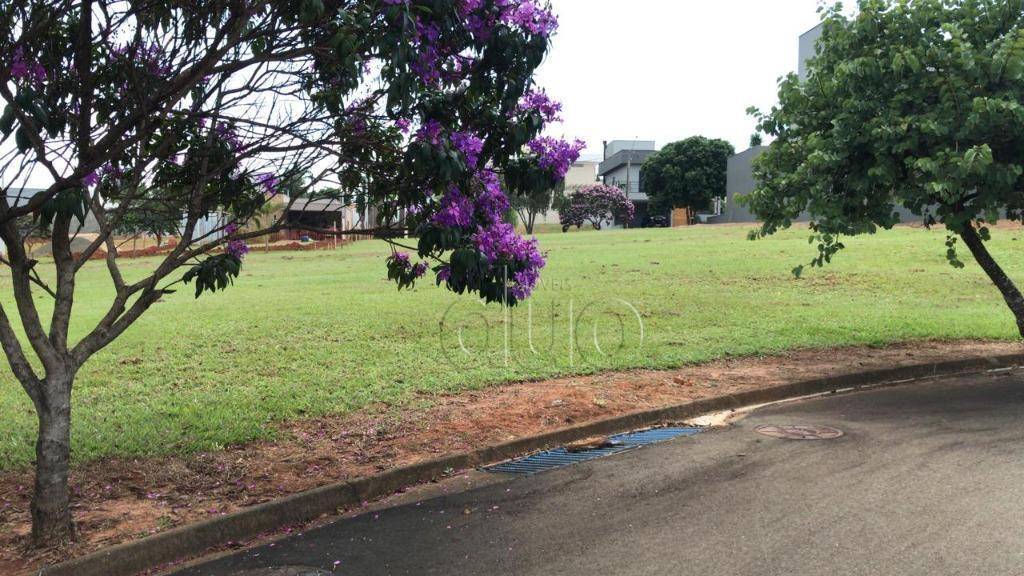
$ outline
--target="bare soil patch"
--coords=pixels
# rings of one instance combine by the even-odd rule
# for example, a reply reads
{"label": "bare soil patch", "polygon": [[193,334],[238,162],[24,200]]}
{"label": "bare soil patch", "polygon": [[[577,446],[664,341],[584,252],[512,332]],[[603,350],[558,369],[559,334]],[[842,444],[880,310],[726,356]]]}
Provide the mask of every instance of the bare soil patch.
{"label": "bare soil patch", "polygon": [[98,549],[305,490],[449,454],[623,414],[820,377],[936,361],[1017,353],[1023,351],[1020,343],[970,342],[921,342],[881,348],[846,348],[803,350],[772,356],[729,359],[667,371],[642,370],[502,385],[480,391],[423,398],[426,408],[380,406],[343,416],[282,423],[279,441],[232,447],[222,452],[143,460],[112,459],[79,466],[73,472],[74,512],[79,532],[78,541],[59,550],[34,551],[27,549],[31,471],[0,473],[0,574],[16,574],[37,566],[86,554]]}

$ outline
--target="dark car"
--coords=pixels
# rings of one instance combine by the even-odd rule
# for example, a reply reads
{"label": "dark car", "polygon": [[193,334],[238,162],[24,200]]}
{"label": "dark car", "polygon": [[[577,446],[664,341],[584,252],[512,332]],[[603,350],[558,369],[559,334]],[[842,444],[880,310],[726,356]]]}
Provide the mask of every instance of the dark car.
{"label": "dark car", "polygon": [[645,218],[643,222],[643,228],[653,228],[670,227],[670,221],[667,216],[657,215],[653,215]]}

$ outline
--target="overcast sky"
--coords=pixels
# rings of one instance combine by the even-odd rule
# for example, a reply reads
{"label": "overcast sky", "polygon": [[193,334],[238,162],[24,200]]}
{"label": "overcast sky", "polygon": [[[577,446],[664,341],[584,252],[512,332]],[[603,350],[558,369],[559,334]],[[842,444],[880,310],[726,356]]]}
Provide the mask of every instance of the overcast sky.
{"label": "overcast sky", "polygon": [[746,149],[754,124],[744,111],[751,105],[766,109],[776,102],[776,79],[798,67],[798,37],[818,23],[817,0],[552,0],[561,22],[550,55],[540,71],[537,81],[564,104],[564,124],[550,128],[551,134],[586,140],[589,154],[600,155],[602,140],[625,139],[656,140],[658,146],[694,135],[727,139],[739,150]]}

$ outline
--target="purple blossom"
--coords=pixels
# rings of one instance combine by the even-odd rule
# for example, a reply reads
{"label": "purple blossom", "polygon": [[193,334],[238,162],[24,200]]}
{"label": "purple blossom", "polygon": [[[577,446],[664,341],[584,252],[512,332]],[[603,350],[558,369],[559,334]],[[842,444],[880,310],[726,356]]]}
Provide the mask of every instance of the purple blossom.
{"label": "purple blossom", "polygon": [[408,253],[397,252],[392,255],[391,259],[396,267],[405,272],[410,272],[414,278],[420,278],[424,276],[429,267],[427,263],[422,261],[412,265],[410,257]]}
{"label": "purple blossom", "polygon": [[435,47],[431,46],[426,46],[421,48],[416,61],[409,65],[413,72],[417,74],[424,83],[431,86],[435,86],[441,81],[441,65],[442,57]]}
{"label": "purple blossom", "polygon": [[508,223],[500,222],[487,229],[480,227],[473,238],[477,247],[492,266],[491,274],[503,274],[510,268],[516,270],[508,279],[508,293],[517,300],[522,300],[530,296],[540,277],[539,270],[547,264],[539,249],[536,239],[528,240],[516,234],[514,227]]}
{"label": "purple blossom", "polygon": [[46,69],[40,63],[31,61],[25,57],[23,46],[18,46],[14,51],[10,68],[10,75],[17,80],[29,80],[36,83],[40,83],[46,79],[47,73]]}
{"label": "purple blossom", "polygon": [[438,270],[437,274],[437,278],[442,282],[447,282],[451,277],[451,268],[448,266],[443,266]]}
{"label": "purple blossom", "polygon": [[456,186],[452,185],[446,194],[442,197],[439,211],[433,216],[432,221],[437,225],[449,228],[466,228],[473,225],[474,207],[473,202],[460,191]]}
{"label": "purple blossom", "polygon": [[570,196],[566,205],[559,209],[560,223],[564,226],[572,226],[581,227],[587,222],[593,223],[595,228],[599,227],[605,222],[614,220],[631,221],[635,214],[635,206],[620,188],[601,184],[595,184],[580,188]]}
{"label": "purple blossom", "polygon": [[483,5],[483,0],[460,0],[458,3],[458,9],[460,16],[465,17],[469,14],[479,9]]}
{"label": "purple blossom", "polygon": [[233,127],[223,122],[219,122],[215,125],[214,132],[218,138],[229,146],[232,150],[236,152],[240,150],[242,146],[241,140]]}
{"label": "purple blossom", "polygon": [[100,174],[105,176],[109,176],[115,179],[118,179],[124,176],[124,171],[119,167],[107,162],[100,169]]}
{"label": "purple blossom", "polygon": [[100,176],[96,171],[92,171],[86,175],[81,179],[81,183],[83,187],[89,188],[94,186],[98,184],[100,180]]}
{"label": "purple blossom", "polygon": [[549,137],[539,137],[526,144],[530,151],[537,156],[539,165],[543,168],[549,170],[556,179],[564,178],[572,164],[577,161],[585,145],[584,141],[578,140],[572,143]]}
{"label": "purple blossom", "polygon": [[505,0],[505,7],[502,13],[502,21],[508,24],[515,25],[524,30],[536,35],[547,37],[554,33],[558,26],[557,18],[549,8],[539,6],[535,0],[520,0],[516,2]]}
{"label": "purple blossom", "polygon": [[477,41],[484,42],[488,41],[492,35],[496,20],[492,17],[486,17],[475,14],[466,17],[465,24],[467,29],[470,33]]}
{"label": "purple blossom", "polygon": [[232,240],[227,243],[225,250],[226,253],[233,256],[241,261],[250,252],[250,248],[246,242],[242,240]]}
{"label": "purple blossom", "polygon": [[479,156],[482,151],[484,144],[482,140],[477,135],[467,131],[462,132],[453,132],[450,137],[453,147],[464,155],[468,166],[474,167],[478,164]]}
{"label": "purple blossom", "polygon": [[511,207],[507,196],[501,188],[500,182],[496,174],[490,170],[483,170],[477,175],[483,189],[475,201],[475,210],[482,223],[488,224],[500,222],[505,214]]}
{"label": "purple blossom", "polygon": [[165,77],[171,74],[172,68],[162,47],[154,43],[135,46],[127,44],[115,48],[113,52],[117,57],[124,57],[131,56],[135,64],[139,65],[151,75],[158,77]]}
{"label": "purple blossom", "polygon": [[560,122],[562,119],[560,115],[562,111],[562,104],[553,100],[543,91],[530,91],[521,100],[517,108],[518,113],[538,111],[546,122]]}
{"label": "purple blossom", "polygon": [[255,181],[257,185],[263,188],[265,196],[268,198],[272,198],[278,195],[278,188],[280,184],[280,180],[274,175],[270,173],[255,174]]}
{"label": "purple blossom", "polygon": [[408,133],[410,128],[411,123],[409,119],[401,118],[395,121],[395,126],[403,133]]}
{"label": "purple blossom", "polygon": [[[232,239],[225,245],[225,253],[231,255],[240,260],[242,260],[249,253],[250,248],[244,240],[236,239]],[[233,222],[225,226],[223,230],[225,236],[230,236],[238,232],[239,228],[237,224]]]}
{"label": "purple blossom", "polygon": [[428,142],[434,145],[438,145],[440,142],[440,134],[442,130],[442,127],[439,121],[432,119],[426,122],[418,131],[416,135],[416,140]]}

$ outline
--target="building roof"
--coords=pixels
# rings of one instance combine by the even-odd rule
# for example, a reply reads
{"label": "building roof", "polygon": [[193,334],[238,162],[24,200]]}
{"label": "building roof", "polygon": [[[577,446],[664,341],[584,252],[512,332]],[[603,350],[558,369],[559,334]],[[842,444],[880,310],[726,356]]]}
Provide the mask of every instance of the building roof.
{"label": "building roof", "polygon": [[652,140],[613,140],[605,143],[604,152],[604,159],[613,156],[619,152],[625,150],[656,150],[656,142]]}
{"label": "building roof", "polygon": [[631,164],[639,166],[648,158],[657,152],[654,150],[622,150],[611,156],[599,165],[598,170],[598,175],[603,176],[622,166]]}
{"label": "building roof", "polygon": [[336,199],[319,199],[297,198],[293,204],[287,208],[290,211],[305,212],[340,212],[346,209],[348,204]]}

